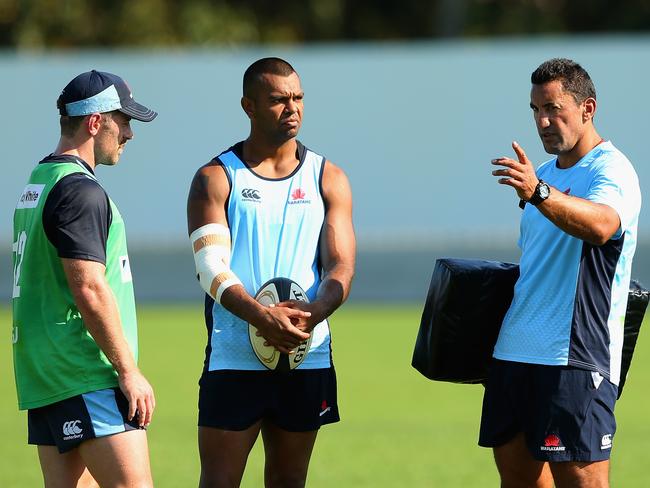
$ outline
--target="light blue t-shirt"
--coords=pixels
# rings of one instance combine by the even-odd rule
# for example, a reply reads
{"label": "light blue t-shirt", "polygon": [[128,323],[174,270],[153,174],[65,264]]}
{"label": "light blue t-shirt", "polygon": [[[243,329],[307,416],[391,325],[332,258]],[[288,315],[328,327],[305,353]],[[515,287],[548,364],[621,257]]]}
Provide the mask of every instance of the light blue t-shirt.
{"label": "light blue t-shirt", "polygon": [[494,351],[495,359],[547,365],[567,365],[598,372],[615,384],[619,383],[624,325],[632,262],[637,240],[637,225],[641,202],[641,195],[637,175],[629,160],[609,142],[603,142],[594,148],[572,167],[565,169],[558,168],[555,158],[540,165],[536,174],[556,191],[610,206],[619,214],[621,224],[617,233],[603,246],[595,246],[567,234],[550,221],[535,207],[529,204],[525,206],[521,220],[519,245],[521,249],[520,276],[516,284],[512,303],[505,317]]}
{"label": "light blue t-shirt", "polygon": [[[325,209],[321,189],[321,180],[325,159],[298,143],[299,164],[292,174],[280,179],[272,179],[258,175],[241,160],[241,142],[218,156],[230,182],[230,192],[227,204],[227,217],[231,235],[232,250],[230,266],[250,295],[254,296],[265,282],[276,277],[290,278],[304,289],[310,301],[314,300],[321,281],[319,258],[319,241],[325,214]],[[247,323],[215,302],[212,306],[206,367],[210,370],[265,370],[250,346]],[[310,352],[298,369],[327,368],[331,366],[330,330],[326,319],[313,329]]]}

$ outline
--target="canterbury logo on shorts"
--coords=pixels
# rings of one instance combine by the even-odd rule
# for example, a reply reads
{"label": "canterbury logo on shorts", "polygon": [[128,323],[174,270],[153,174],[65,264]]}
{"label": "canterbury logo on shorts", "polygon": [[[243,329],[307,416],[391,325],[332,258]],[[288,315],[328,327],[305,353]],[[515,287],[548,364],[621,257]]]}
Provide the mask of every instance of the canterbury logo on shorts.
{"label": "canterbury logo on shorts", "polygon": [[74,420],[72,421],[68,421],[63,423],[62,430],[64,435],[63,440],[69,440],[81,438],[83,437],[83,429],[79,425],[81,424],[81,420]]}

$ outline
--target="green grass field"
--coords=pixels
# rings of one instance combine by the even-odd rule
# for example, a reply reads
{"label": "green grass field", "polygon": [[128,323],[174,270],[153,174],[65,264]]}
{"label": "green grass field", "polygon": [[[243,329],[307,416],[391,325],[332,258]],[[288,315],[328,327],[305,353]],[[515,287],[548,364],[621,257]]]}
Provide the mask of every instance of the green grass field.
{"label": "green grass field", "polygon": [[[308,481],[310,487],[475,487],[498,486],[498,476],[493,465],[491,452],[476,445],[482,394],[482,386],[438,383],[426,380],[409,365],[421,311],[419,306],[368,306],[348,305],[332,318],[333,346],[339,384],[339,400],[342,422],[322,428],[312,459]],[[141,367],[154,386],[158,404],[149,433],[152,468],[157,487],[191,487],[197,485],[199,468],[196,435],[197,380],[202,366],[205,335],[200,304],[192,307],[144,306],[139,308]],[[650,394],[650,331],[642,330],[625,391],[617,407],[618,428],[612,460],[612,486],[628,488],[649,486],[648,453],[650,446]],[[26,414],[17,411],[11,357],[9,311],[0,308],[0,321],[4,324],[5,336],[0,352],[0,364],[4,373],[0,382],[0,488],[38,487],[42,484],[35,447],[26,445]],[[262,487],[263,454],[259,442],[250,456],[242,487]]]}

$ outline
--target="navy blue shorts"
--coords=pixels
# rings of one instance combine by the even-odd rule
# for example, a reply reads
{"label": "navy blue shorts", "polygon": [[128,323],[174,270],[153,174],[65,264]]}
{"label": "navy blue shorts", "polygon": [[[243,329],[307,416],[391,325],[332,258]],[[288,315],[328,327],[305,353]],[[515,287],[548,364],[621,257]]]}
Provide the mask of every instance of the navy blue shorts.
{"label": "navy blue shorts", "polygon": [[336,375],[333,367],[324,369],[298,369],[286,372],[272,371],[245,371],[223,370],[204,372],[200,381],[198,425],[226,430],[238,431],[245,430],[260,420],[267,420],[284,430],[294,432],[305,432],[319,429],[323,425],[340,421],[337,403]]}
{"label": "navy blue shorts", "polygon": [[119,388],[112,388],[90,392],[76,396],[45,406],[28,410],[28,443],[37,445],[50,446],[56,445],[60,453],[65,453],[77,447],[82,442],[89,439],[97,438],[132,430],[139,429],[136,413],[132,421],[127,421],[128,411],[128,401]]}
{"label": "navy blue shorts", "polygon": [[479,440],[479,445],[486,447],[497,447],[503,445],[520,432],[524,433],[526,443],[533,457],[539,461],[562,462],[566,461],[585,462],[595,462],[609,459],[616,427],[614,408],[617,396],[617,387],[595,372],[564,366],[550,366],[493,360],[485,389]]}

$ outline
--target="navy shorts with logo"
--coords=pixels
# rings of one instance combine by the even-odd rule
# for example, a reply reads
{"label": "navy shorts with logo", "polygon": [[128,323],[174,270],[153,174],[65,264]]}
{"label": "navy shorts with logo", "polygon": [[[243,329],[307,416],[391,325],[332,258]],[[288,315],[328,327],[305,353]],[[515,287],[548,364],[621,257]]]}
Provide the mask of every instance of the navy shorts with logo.
{"label": "navy shorts with logo", "polygon": [[52,446],[56,445],[60,453],[65,453],[77,447],[83,441],[115,434],[127,431],[139,429],[137,415],[131,421],[127,421],[128,411],[128,401],[119,388],[110,388],[91,392],[72,397],[46,406],[28,410],[28,443],[37,445]]}
{"label": "navy shorts with logo", "polygon": [[498,447],[509,441],[520,432],[524,433],[526,443],[533,457],[540,461],[561,462],[565,461],[586,462],[595,462],[609,459],[616,427],[614,411],[618,388],[596,372],[565,366],[551,366],[493,360],[485,389],[479,440],[479,445],[486,447]]}
{"label": "navy shorts with logo", "polygon": [[198,425],[236,431],[245,430],[260,420],[268,420],[282,429],[293,432],[305,432],[319,429],[323,425],[339,421],[335,372],[333,367],[324,369],[299,369],[286,372],[272,371],[247,371],[221,370],[205,372],[200,381]]}

